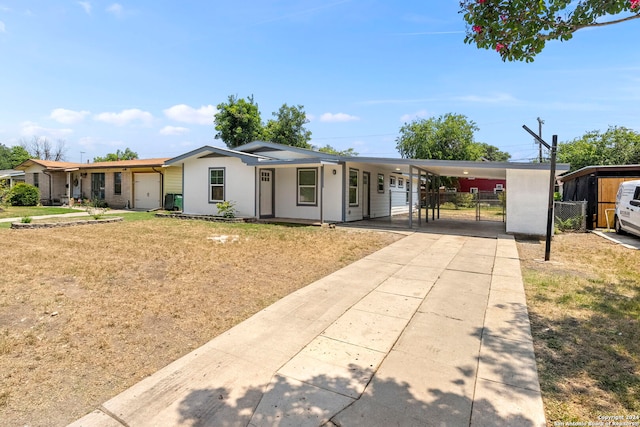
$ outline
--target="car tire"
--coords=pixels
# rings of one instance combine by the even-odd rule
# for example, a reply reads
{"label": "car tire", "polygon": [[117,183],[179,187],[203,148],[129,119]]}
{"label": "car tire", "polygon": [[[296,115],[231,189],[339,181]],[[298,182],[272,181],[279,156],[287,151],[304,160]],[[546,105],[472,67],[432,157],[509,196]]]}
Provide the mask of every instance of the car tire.
{"label": "car tire", "polygon": [[615,216],[614,219],[614,224],[615,232],[620,235],[625,234],[621,227],[620,221],[618,216]]}

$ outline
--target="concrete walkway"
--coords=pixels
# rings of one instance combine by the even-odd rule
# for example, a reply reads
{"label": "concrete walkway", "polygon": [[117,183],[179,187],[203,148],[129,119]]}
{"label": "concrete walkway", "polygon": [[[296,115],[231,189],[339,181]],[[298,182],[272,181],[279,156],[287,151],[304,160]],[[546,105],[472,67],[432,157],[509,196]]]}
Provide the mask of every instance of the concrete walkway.
{"label": "concrete walkway", "polygon": [[545,420],[515,239],[506,235],[489,238],[416,232],[377,252],[291,294],[108,401],[94,411],[71,425],[76,427],[167,426],[427,426],[545,426]]}

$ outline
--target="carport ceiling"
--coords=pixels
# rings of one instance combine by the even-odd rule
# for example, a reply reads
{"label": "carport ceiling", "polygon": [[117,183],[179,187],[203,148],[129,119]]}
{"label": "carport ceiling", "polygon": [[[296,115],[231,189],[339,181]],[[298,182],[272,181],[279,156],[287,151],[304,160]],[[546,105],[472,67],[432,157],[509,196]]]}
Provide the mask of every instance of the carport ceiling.
{"label": "carport ceiling", "polygon": [[[506,179],[506,169],[513,169],[544,170],[549,170],[549,163],[543,163],[484,162],[468,161],[432,160],[408,159],[396,159],[353,157],[345,160],[350,162],[380,165],[385,165],[388,170],[395,171],[399,173],[408,174],[411,166],[414,166],[413,173],[416,174],[418,168],[439,176],[462,177],[497,179]],[[569,169],[569,165],[565,164],[557,164],[557,174],[563,173]]]}

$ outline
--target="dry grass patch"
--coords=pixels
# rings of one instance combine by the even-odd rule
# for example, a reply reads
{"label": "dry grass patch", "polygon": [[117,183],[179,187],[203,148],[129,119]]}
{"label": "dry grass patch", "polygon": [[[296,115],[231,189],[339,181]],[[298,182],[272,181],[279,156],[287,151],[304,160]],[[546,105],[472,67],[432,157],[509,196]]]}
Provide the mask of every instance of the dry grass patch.
{"label": "dry grass patch", "polygon": [[[111,397],[289,293],[400,238],[394,234],[311,227],[291,227],[251,224],[229,224],[153,219],[141,221],[46,230],[0,230],[2,241],[0,257],[3,261],[3,284],[0,290],[0,419],[3,425],[53,426],[66,424],[80,417]],[[219,243],[220,236],[228,236],[225,243]]]}
{"label": "dry grass patch", "polygon": [[536,355],[547,419],[548,423],[573,421],[586,422],[597,422],[600,415],[640,415],[640,251],[630,250],[593,234],[562,234],[555,237],[552,244],[551,262],[544,263],[544,241],[518,241]]}

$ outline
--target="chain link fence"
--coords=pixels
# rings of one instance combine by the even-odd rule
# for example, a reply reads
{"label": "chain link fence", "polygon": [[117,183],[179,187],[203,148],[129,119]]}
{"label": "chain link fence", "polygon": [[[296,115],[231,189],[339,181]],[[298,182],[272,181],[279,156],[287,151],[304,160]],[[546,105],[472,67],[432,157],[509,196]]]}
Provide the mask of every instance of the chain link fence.
{"label": "chain link fence", "polygon": [[561,231],[570,231],[585,232],[587,231],[586,222],[587,201],[563,202],[555,201],[554,205],[555,227]]}

